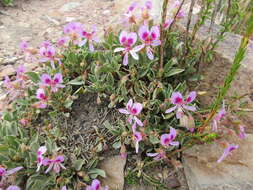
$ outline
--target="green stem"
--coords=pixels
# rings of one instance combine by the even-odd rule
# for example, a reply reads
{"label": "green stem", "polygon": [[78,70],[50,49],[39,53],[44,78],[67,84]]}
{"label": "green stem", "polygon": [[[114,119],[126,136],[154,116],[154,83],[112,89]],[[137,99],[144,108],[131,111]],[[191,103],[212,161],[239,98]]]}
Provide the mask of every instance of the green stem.
{"label": "green stem", "polygon": [[245,55],[246,50],[248,45],[250,36],[253,34],[253,12],[251,12],[251,15],[248,21],[248,22],[245,34],[244,34],[240,44],[240,46],[235,56],[233,63],[229,72],[225,79],[223,86],[220,89],[218,93],[218,95],[212,106],[212,110],[211,113],[204,123],[200,128],[200,132],[202,132],[204,129],[209,123],[212,120],[216,113],[222,103],[222,102],[231,86],[232,83],[235,78],[238,71],[241,65],[241,61],[242,61]]}

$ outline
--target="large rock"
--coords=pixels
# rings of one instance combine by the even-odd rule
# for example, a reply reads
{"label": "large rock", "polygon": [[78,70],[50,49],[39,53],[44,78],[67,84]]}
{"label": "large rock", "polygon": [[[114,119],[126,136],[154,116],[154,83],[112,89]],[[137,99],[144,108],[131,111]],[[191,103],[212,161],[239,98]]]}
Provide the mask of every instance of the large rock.
{"label": "large rock", "polygon": [[[209,64],[201,63],[202,74],[204,77],[199,86],[199,90],[208,92],[205,96],[200,97],[201,103],[208,106],[217,96],[218,88],[223,85],[224,80],[231,67],[236,53],[239,47],[242,36],[235,34],[231,33],[227,33],[225,39],[219,42],[217,47],[218,48],[214,49],[215,55],[213,62]],[[233,83],[228,93],[228,97],[239,96],[245,95],[238,103],[237,110],[241,111],[245,110],[244,114],[240,115],[239,119],[243,121],[248,127],[246,131],[253,134],[253,117],[252,113],[253,107],[253,85],[252,81],[253,65],[251,64],[253,57],[253,42],[250,41],[245,57],[241,63],[241,66]],[[199,30],[196,35],[196,40],[201,41],[205,40],[217,34],[221,28],[221,27],[215,24],[209,32],[210,21],[207,21]],[[177,23],[178,28],[182,30],[186,30],[187,20],[186,18]],[[192,23],[190,26],[190,30],[191,32],[197,17],[193,15]],[[239,104],[243,102],[246,103],[244,108],[239,108]]]}
{"label": "large rock", "polygon": [[104,185],[108,185],[110,190],[123,190],[124,186],[124,168],[126,163],[126,159],[119,156],[112,156],[114,157],[107,158],[100,164],[100,168],[104,170],[106,173],[106,178],[103,178],[102,180],[102,184]]}
{"label": "large rock", "polygon": [[[218,158],[222,155],[223,151],[221,147],[216,144],[212,144],[196,146],[184,152],[184,159],[183,163],[186,176],[190,190],[253,190],[253,145],[253,135],[248,134],[246,140],[241,140],[236,142],[240,147],[232,153],[232,155],[228,157],[222,162],[218,164],[217,162]],[[232,141],[235,142],[236,140]]]}

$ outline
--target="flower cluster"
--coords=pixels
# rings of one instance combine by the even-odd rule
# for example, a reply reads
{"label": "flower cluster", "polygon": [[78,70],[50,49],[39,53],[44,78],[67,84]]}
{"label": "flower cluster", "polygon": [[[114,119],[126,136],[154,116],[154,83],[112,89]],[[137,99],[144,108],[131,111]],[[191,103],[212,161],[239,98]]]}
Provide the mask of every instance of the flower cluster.
{"label": "flower cluster", "polygon": [[91,30],[92,31],[86,31],[81,23],[77,22],[73,22],[68,24],[64,27],[64,33],[69,36],[68,37],[62,38],[57,42],[62,45],[70,41],[69,40],[70,38],[74,45],[83,46],[88,42],[89,50],[92,52],[94,52],[94,47],[93,43],[96,42],[97,42],[98,44],[99,40],[97,36],[97,29],[95,25],[94,24]]}
{"label": "flower cluster", "polygon": [[132,125],[133,138],[135,142],[136,153],[138,153],[139,147],[139,143],[142,139],[143,137],[142,133],[137,131],[136,129],[137,125],[139,126],[143,126],[143,125],[142,121],[136,117],[141,113],[142,109],[142,104],[138,103],[133,103],[133,101],[134,100],[130,99],[127,104],[126,109],[119,109],[119,112],[123,114],[129,115],[127,122]]}
{"label": "flower cluster", "polygon": [[64,162],[64,156],[60,155],[56,156],[51,159],[47,158],[44,158],[43,154],[45,154],[47,150],[45,146],[42,146],[38,149],[37,154],[37,172],[39,171],[41,166],[48,166],[47,170],[44,172],[46,173],[50,172],[53,168],[53,170],[55,173],[59,173],[61,168],[64,169],[66,169],[62,163]]}
{"label": "flower cluster", "polygon": [[126,13],[123,14],[123,22],[122,22],[125,27],[130,27],[134,24],[140,23],[145,24],[147,24],[152,17],[151,12],[150,12],[152,9],[153,8],[152,1],[148,0],[143,4],[137,1],[134,1],[128,8],[126,12]]}
{"label": "flower cluster", "polygon": [[54,93],[56,93],[60,88],[64,88],[65,86],[61,83],[63,83],[62,75],[61,73],[57,73],[53,76],[55,77],[51,77],[50,75],[46,74],[42,74],[41,77],[41,81],[39,84],[40,88],[36,90],[36,98],[40,101],[35,104],[35,107],[40,108],[45,108],[47,107],[47,103],[51,94]]}
{"label": "flower cluster", "polygon": [[155,59],[153,54],[154,50],[150,47],[154,47],[160,45],[161,43],[159,39],[160,37],[160,30],[158,26],[153,26],[149,31],[149,27],[146,25],[142,25],[144,26],[141,26],[138,33],[139,37],[143,44],[133,47],[137,41],[137,34],[134,32],[129,33],[126,31],[122,31],[120,34],[119,39],[120,43],[123,47],[116,48],[113,52],[119,52],[123,51],[124,58],[123,59],[123,65],[128,65],[128,60],[129,54],[136,60],[140,59],[137,53],[138,52],[145,48],[147,56],[151,60]]}

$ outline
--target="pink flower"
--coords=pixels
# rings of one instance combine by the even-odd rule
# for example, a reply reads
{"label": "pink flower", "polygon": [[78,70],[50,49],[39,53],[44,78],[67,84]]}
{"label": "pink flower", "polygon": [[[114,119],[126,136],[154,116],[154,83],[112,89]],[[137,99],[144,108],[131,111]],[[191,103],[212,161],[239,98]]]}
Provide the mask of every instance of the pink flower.
{"label": "pink flower", "polygon": [[16,81],[20,83],[20,86],[23,88],[25,88],[25,84],[24,81],[25,83],[24,79],[26,78],[25,75],[26,70],[24,66],[25,65],[19,65],[16,71]]}
{"label": "pink flower", "polygon": [[239,127],[240,131],[239,134],[239,138],[243,139],[246,138],[245,130],[245,126],[241,125]]}
{"label": "pink flower", "polygon": [[20,190],[20,188],[18,186],[12,185],[8,187],[7,190]]}
{"label": "pink flower", "polygon": [[186,15],[185,11],[182,9],[180,9],[177,15],[177,19],[178,17],[179,19],[185,17]]}
{"label": "pink flower", "polygon": [[45,92],[44,89],[41,88],[37,90],[36,93],[36,98],[43,101],[47,101],[47,97]]}
{"label": "pink flower", "polygon": [[67,190],[67,188],[68,187],[64,186],[60,189],[63,190]]}
{"label": "pink flower", "polygon": [[152,1],[149,0],[145,2],[145,7],[150,10],[152,9]]}
{"label": "pink flower", "polygon": [[37,154],[37,168],[36,172],[37,172],[41,169],[40,168],[43,164],[43,159],[44,159],[43,155],[47,150],[46,146],[42,146],[38,149]]}
{"label": "pink flower", "polygon": [[165,111],[167,112],[164,113],[170,113],[177,109],[176,115],[177,119],[180,119],[182,116],[184,112],[184,110],[196,111],[196,109],[194,106],[190,106],[186,105],[189,104],[195,100],[196,96],[196,92],[194,91],[192,92],[190,92],[190,93],[186,99],[187,100],[184,100],[182,94],[179,92],[173,92],[171,98],[171,103],[175,105],[175,106]]}
{"label": "pink flower", "polygon": [[169,18],[169,19],[165,21],[164,26],[164,28],[165,30],[169,28],[172,23],[174,19]]}
{"label": "pink flower", "polygon": [[52,46],[50,42],[44,42],[41,46],[39,51],[40,55],[42,58],[40,60],[41,63],[48,62],[52,63],[51,64],[51,67],[54,69],[55,68],[54,61],[58,59],[55,58],[56,52],[56,51],[54,47]]}
{"label": "pink flower", "polygon": [[62,38],[58,39],[57,44],[58,47],[63,47],[64,46],[69,42],[70,38],[66,36],[64,37],[60,37]]}
{"label": "pink flower", "polygon": [[91,185],[86,187],[86,190],[109,190],[109,188],[107,186],[103,188],[102,189],[101,184],[99,180],[95,179],[93,180]]}
{"label": "pink flower", "polygon": [[140,38],[143,42],[144,43],[142,47],[145,47],[146,49],[146,53],[149,59],[152,60],[154,59],[153,50],[151,47],[151,46],[156,47],[154,46],[159,46],[161,44],[160,37],[160,31],[159,26],[153,26],[149,31],[149,27],[146,25],[142,25],[144,26],[141,26],[138,33]]}
{"label": "pink flower", "polygon": [[65,27],[64,25],[64,33],[70,36],[71,39],[75,45],[78,45],[80,42],[80,32],[82,31],[83,27],[84,26],[80,23],[78,22],[70,22],[72,23],[68,23]]}
{"label": "pink flower", "polygon": [[25,56],[25,60],[28,61],[34,60],[33,56],[32,56],[33,54],[31,50],[31,48],[29,48],[29,45],[27,41],[22,41],[19,45],[19,47],[21,51],[21,54],[22,52]]}
{"label": "pink flower", "polygon": [[225,147],[223,154],[217,161],[219,163],[223,161],[228,155],[231,155],[231,152],[234,150],[239,148],[239,145],[230,144],[226,149]]}
{"label": "pink flower", "polygon": [[85,45],[88,40],[89,47],[89,49],[91,52],[95,52],[94,51],[93,41],[97,42],[98,44],[99,40],[97,36],[96,37],[97,29],[95,25],[92,27],[92,31],[90,32],[88,32],[82,29],[80,32],[80,36],[84,38],[86,38],[78,44],[80,45],[78,46],[82,46]]}
{"label": "pink flower", "polygon": [[29,121],[27,120],[29,119],[23,118],[22,119],[21,118],[19,122],[24,126],[28,125]]}
{"label": "pink flower", "polygon": [[22,41],[19,45],[20,50],[23,52],[24,52],[28,49],[29,45],[27,41]]}
{"label": "pink flower", "polygon": [[163,134],[161,137],[160,142],[161,140],[161,145],[166,146],[166,147],[170,145],[174,146],[178,146],[179,144],[179,142],[178,141],[174,141],[174,140],[176,137],[177,133],[175,129],[171,127],[170,129],[170,133],[168,134]]}
{"label": "pink flower", "polygon": [[45,166],[49,166],[45,173],[47,173],[53,169],[55,173],[59,173],[61,168],[64,169],[66,169],[63,165],[62,163],[64,162],[64,157],[62,156],[58,156],[54,159],[49,159],[47,158],[43,159],[43,165]]}
{"label": "pink flower", "polygon": [[222,108],[221,109],[216,115],[214,118],[212,126],[212,130],[215,131],[219,130],[218,129],[218,123],[219,125],[221,121],[226,115],[225,105],[223,104]]}
{"label": "pink flower", "polygon": [[134,100],[130,99],[127,104],[126,109],[119,109],[119,112],[123,114],[129,115],[128,121],[131,125],[133,120],[134,120],[134,124],[137,123],[137,125],[142,126],[143,126],[143,123],[136,117],[141,113],[142,109],[142,105],[139,103],[133,103],[133,101]]}
{"label": "pink flower", "polygon": [[4,82],[3,83],[5,88],[10,89],[13,87],[13,86],[9,77],[10,76],[5,76]]}
{"label": "pink flower", "polygon": [[81,31],[83,27],[83,25],[81,23],[77,22],[72,22],[68,23],[68,24],[64,26],[64,33],[67,34],[71,35],[71,36],[75,35],[79,36],[80,29]]}
{"label": "pink flower", "polygon": [[44,89],[40,88],[36,91],[36,98],[40,100],[40,102],[39,102],[37,107],[42,109],[46,108],[48,99],[48,97],[47,97],[45,92]]}
{"label": "pink flower", "polygon": [[147,153],[147,156],[150,157],[154,157],[154,160],[158,160],[156,161],[162,160],[166,158],[166,153],[163,151],[159,152],[161,153]]}
{"label": "pink flower", "polygon": [[135,60],[139,60],[139,57],[137,53],[139,51],[144,47],[142,46],[137,46],[133,48],[133,45],[136,43],[137,39],[137,34],[133,32],[131,33],[127,33],[126,31],[122,31],[119,38],[120,42],[120,44],[124,47],[117,48],[113,51],[115,52],[119,52],[123,51],[124,56],[123,61],[123,65],[128,65],[128,60],[129,52]]}
{"label": "pink flower", "polygon": [[4,178],[17,172],[22,169],[24,168],[22,167],[17,167],[10,170],[6,170],[4,167],[0,166],[0,177]]}
{"label": "pink flower", "polygon": [[137,152],[138,154],[139,148],[139,143],[142,139],[142,134],[139,132],[135,131],[133,134],[134,139],[135,143],[136,154]]}
{"label": "pink flower", "polygon": [[59,88],[63,88],[66,86],[62,85],[63,81],[61,73],[56,73],[53,78],[53,80],[50,75],[46,74],[42,74],[41,77],[41,81],[40,85],[43,87],[50,87],[52,92],[57,92]]}
{"label": "pink flower", "polygon": [[124,18],[123,20],[123,24],[126,26],[128,26],[132,24],[136,24],[136,15],[135,17],[134,12],[139,5],[140,4],[136,1],[134,1],[129,7],[126,13],[123,14]]}

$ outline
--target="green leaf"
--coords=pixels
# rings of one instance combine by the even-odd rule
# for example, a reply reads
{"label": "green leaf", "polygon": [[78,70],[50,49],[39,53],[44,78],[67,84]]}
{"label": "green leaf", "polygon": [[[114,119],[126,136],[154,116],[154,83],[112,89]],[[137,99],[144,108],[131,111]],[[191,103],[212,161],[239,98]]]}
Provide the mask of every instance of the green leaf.
{"label": "green leaf", "polygon": [[75,161],[74,162],[73,164],[76,171],[80,171],[82,167],[85,162],[84,160],[80,159]]}
{"label": "green leaf", "polygon": [[94,175],[94,174],[98,176],[98,175],[105,178],[106,176],[106,174],[104,170],[98,169],[97,168],[90,170],[88,173],[88,174],[93,175]]}
{"label": "green leaf", "polygon": [[26,72],[26,76],[27,74],[31,80],[35,83],[39,82],[40,80],[40,78],[38,74],[34,72]]}
{"label": "green leaf", "polygon": [[4,113],[3,119],[7,121],[12,121],[12,117],[10,113],[9,112],[5,112],[7,113]]}
{"label": "green leaf", "polygon": [[181,73],[184,72],[184,69],[176,68],[174,68],[172,69],[166,73],[165,72],[164,77],[170,77]]}
{"label": "green leaf", "polygon": [[82,76],[80,76],[68,82],[69,85],[75,85],[78,86],[86,84],[85,83],[82,78]]}

